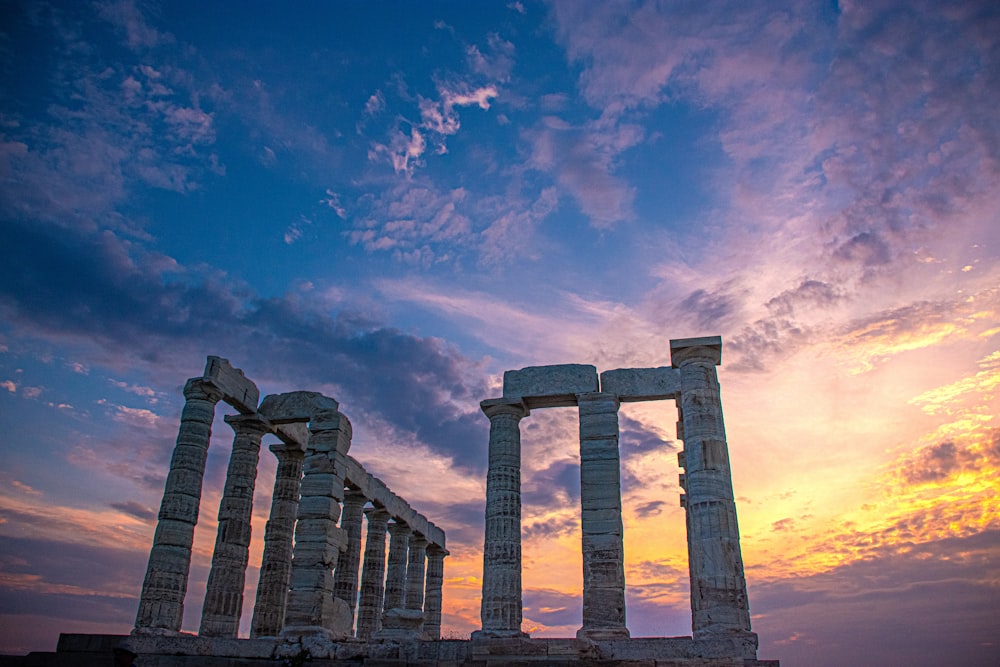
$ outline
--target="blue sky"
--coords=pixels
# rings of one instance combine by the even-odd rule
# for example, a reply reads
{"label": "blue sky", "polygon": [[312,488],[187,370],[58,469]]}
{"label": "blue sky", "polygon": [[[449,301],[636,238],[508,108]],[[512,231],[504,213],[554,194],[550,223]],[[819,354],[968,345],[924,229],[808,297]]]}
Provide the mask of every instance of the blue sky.
{"label": "blue sky", "polygon": [[[0,651],[50,650],[59,631],[125,632],[131,624],[187,378],[200,374],[207,354],[227,357],[267,394],[305,388],[335,397],[355,425],[353,455],[449,534],[443,631],[462,637],[477,627],[487,429],[478,401],[499,395],[503,370],[541,364],[593,363],[601,370],[667,364],[670,338],[721,334],[725,345],[720,368],[754,625],[766,656],[790,665],[997,664],[1000,380],[1000,11],[990,2],[742,3],[565,2],[220,4],[116,2],[4,2],[0,44],[0,380]],[[633,637],[690,633],[673,405],[642,404],[621,409],[629,620]],[[577,443],[573,411],[549,410],[524,420],[525,628],[537,636],[572,636],[580,623]],[[196,630],[231,434],[218,410],[184,626]],[[257,485],[253,582],[275,463],[265,452]]]}

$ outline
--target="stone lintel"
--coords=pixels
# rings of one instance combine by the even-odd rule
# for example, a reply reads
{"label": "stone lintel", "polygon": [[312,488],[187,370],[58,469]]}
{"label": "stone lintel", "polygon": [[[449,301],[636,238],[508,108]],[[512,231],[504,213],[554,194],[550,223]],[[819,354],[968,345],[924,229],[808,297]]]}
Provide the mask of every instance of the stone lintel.
{"label": "stone lintel", "polygon": [[599,391],[599,382],[596,367],[592,365],[576,364],[555,365],[528,367],[518,370],[509,370],[504,373],[503,398],[522,399],[529,409],[535,408],[575,406],[577,402],[577,395]]}
{"label": "stone lintel", "polygon": [[259,399],[259,391],[255,384],[245,376],[242,370],[233,367],[227,359],[215,356],[208,356],[203,378],[209,381],[223,393],[225,401],[243,414],[252,414],[256,412]]}
{"label": "stone lintel", "polygon": [[[694,354],[701,356],[709,355],[717,366],[721,364],[722,336],[702,337],[670,340],[671,362],[673,367],[677,368],[682,360]],[[705,350],[696,350],[696,348],[708,348]]]}
{"label": "stone lintel", "polygon": [[360,492],[376,506],[384,508],[396,520],[406,524],[415,532],[421,534],[432,544],[445,548],[445,532],[411,507],[406,501],[395,494],[382,481],[368,473],[359,462],[350,456],[346,456],[345,475],[345,482]]}
{"label": "stone lintel", "polygon": [[307,448],[309,433],[307,424],[304,422],[292,422],[274,426],[274,433],[286,446],[297,448],[305,453]]}
{"label": "stone lintel", "polygon": [[680,385],[677,369],[669,367],[658,367],[656,368],[632,368],[606,371],[600,374],[601,392],[616,394],[620,402],[630,402],[674,399],[679,391]]}
{"label": "stone lintel", "polygon": [[274,394],[266,396],[260,405],[259,412],[274,424],[284,424],[296,422],[323,421],[328,421],[330,416],[339,411],[339,402],[318,392],[300,391],[280,394]]}

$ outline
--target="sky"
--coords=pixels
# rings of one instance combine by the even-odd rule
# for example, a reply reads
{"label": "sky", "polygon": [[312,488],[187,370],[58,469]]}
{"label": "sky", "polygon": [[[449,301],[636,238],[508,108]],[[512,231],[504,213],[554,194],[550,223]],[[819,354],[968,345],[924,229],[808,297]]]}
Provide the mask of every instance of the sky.
{"label": "sky", "polygon": [[[126,633],[132,626],[187,379],[201,374],[208,354],[228,358],[267,394],[309,389],[336,398],[355,428],[351,454],[448,534],[442,634],[459,639],[478,629],[488,428],[478,402],[500,395],[504,370],[576,362],[607,369],[669,365],[669,339],[721,335],[721,382],[752,618],[762,656],[787,666],[997,664],[1000,652],[1000,5],[990,1],[696,2],[187,2],[1,0],[0,32],[0,496],[0,653],[53,650],[59,632]],[[673,403],[623,404],[620,413],[628,624],[633,637],[691,634]],[[578,425],[573,409],[548,409],[522,420],[524,629],[536,637],[573,636],[581,623]],[[216,412],[183,624],[197,631],[232,432]],[[257,484],[243,632],[247,632],[276,462],[264,449]]]}

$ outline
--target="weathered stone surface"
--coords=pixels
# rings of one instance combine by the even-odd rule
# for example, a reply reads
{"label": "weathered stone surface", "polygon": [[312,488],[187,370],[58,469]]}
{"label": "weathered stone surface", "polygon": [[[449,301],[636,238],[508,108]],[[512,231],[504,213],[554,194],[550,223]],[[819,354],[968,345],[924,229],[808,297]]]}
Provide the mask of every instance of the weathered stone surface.
{"label": "weathered stone surface", "polygon": [[615,394],[621,402],[626,402],[674,399],[679,390],[679,379],[676,369],[668,367],[618,369],[604,372],[600,374],[600,392]]}
{"label": "weathered stone surface", "polygon": [[404,607],[405,599],[409,538],[411,530],[407,524],[396,521],[388,525],[390,541],[382,616],[384,620],[385,613],[392,609]]}
{"label": "weathered stone surface", "polygon": [[599,383],[596,367],[591,365],[573,364],[560,365],[528,367],[516,371],[512,370],[504,373],[503,398],[508,399],[521,399],[529,409],[549,407],[562,407],[576,405],[576,394],[599,391]]}
{"label": "weathered stone surface", "polygon": [[581,446],[581,485],[583,572],[583,624],[577,636],[598,639],[628,636],[625,619],[625,598],[624,555],[621,507],[620,467],[618,446],[617,395],[608,393],[592,392],[578,396]]}
{"label": "weathered stone surface", "polygon": [[259,391],[255,384],[245,376],[241,369],[233,368],[228,360],[214,356],[208,356],[203,379],[216,387],[223,395],[223,399],[243,414],[254,414],[257,410],[257,406],[259,399]]}
{"label": "weathered stone surface", "polygon": [[243,606],[243,592],[250,545],[252,505],[260,446],[263,435],[271,430],[271,425],[255,415],[228,416],[224,419],[234,428],[235,435],[224,490],[218,517],[218,530],[211,568],[208,579],[199,635],[236,638]]}
{"label": "weathered stone surface", "polygon": [[167,479],[136,618],[136,629],[160,629],[179,633],[183,615],[183,602],[186,594],[194,527],[197,522],[207,451],[210,441],[216,403],[223,397],[222,391],[212,383],[200,378],[191,378],[183,389],[186,400],[182,415],[175,451]]}
{"label": "weathered stone surface", "polygon": [[356,637],[366,640],[381,627],[381,614],[385,583],[386,535],[390,513],[379,507],[372,507],[364,510],[368,523],[368,528],[363,563],[358,610]]}
{"label": "weathered stone surface", "polygon": [[505,399],[501,401],[485,401],[480,405],[490,420],[489,461],[487,480],[483,580],[481,608],[482,636],[503,637],[522,637],[521,542],[520,452],[519,420],[528,413],[520,401]]}
{"label": "weathered stone surface", "polygon": [[334,595],[347,603],[353,621],[358,592],[358,573],[360,562],[362,535],[363,509],[367,501],[364,495],[356,490],[345,491],[344,508],[341,520],[341,527],[345,531],[347,542],[344,550],[340,552],[334,577]]}
{"label": "weathered stone surface", "polygon": [[693,632],[695,639],[706,639],[720,635],[750,633],[750,619],[722,410],[719,385],[715,369],[721,358],[721,340],[716,337],[671,341],[672,362],[679,368],[681,387],[680,401],[684,435],[685,499],[687,518]]}
{"label": "weathered stone surface", "polygon": [[251,629],[251,637],[277,637],[284,626],[287,594],[290,584],[293,535],[299,500],[299,492],[302,470],[303,452],[295,445],[271,445],[270,450],[279,458],[272,498],[271,514],[265,529],[265,544]]}
{"label": "weathered stone surface", "polygon": [[309,422],[321,417],[337,413],[339,409],[339,403],[335,400],[317,392],[300,391],[269,395],[260,403],[259,413],[274,424],[286,424],[292,422]]}
{"label": "weathered stone surface", "polygon": [[431,544],[427,549],[426,591],[424,601],[424,622],[423,629],[425,637],[429,639],[439,639],[441,631],[442,589],[444,574],[444,558],[449,554],[446,550],[436,545]]}

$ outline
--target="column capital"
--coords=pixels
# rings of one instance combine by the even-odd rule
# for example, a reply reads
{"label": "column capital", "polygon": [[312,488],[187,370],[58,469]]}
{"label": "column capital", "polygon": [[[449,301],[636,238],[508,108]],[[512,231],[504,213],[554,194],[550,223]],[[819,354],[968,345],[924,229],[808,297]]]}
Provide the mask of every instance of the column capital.
{"label": "column capital", "polygon": [[186,400],[207,400],[216,403],[224,397],[224,392],[209,378],[200,377],[198,378],[190,378],[184,386],[183,393]]}
{"label": "column capital", "polygon": [[388,524],[388,529],[391,535],[407,535],[412,531],[409,525],[403,522],[396,521]]}
{"label": "column capital", "polygon": [[304,458],[305,452],[298,446],[282,442],[269,445],[269,450],[277,457],[279,461],[283,460],[287,458],[292,459],[298,458],[299,459]]}
{"label": "column capital", "polygon": [[273,432],[273,426],[269,421],[257,414],[241,415],[228,415],[224,416],[224,421],[231,426],[236,433],[264,434]]}
{"label": "column capital", "polygon": [[424,536],[419,533],[413,533],[410,537],[409,543],[412,548],[421,549],[426,549],[430,543]]}
{"label": "column capital", "polygon": [[685,363],[696,361],[708,361],[716,365],[721,365],[722,336],[702,337],[670,340],[671,359],[672,367],[678,368]]}
{"label": "column capital", "polygon": [[616,408],[620,407],[621,401],[617,394],[609,392],[587,392],[576,395],[578,406],[584,403],[593,403],[609,401],[613,402]]}
{"label": "column capital", "polygon": [[480,404],[481,408],[488,418],[492,419],[496,416],[503,415],[508,415],[515,416],[518,420],[529,415],[530,411],[522,399],[500,398],[483,400]]}
{"label": "column capital", "polygon": [[344,502],[345,506],[349,504],[354,505],[359,505],[363,507],[368,501],[367,497],[361,490],[350,488],[346,488],[344,494]]}
{"label": "column capital", "polygon": [[442,559],[450,555],[450,552],[445,548],[435,543],[431,543],[427,545],[426,551],[428,558],[440,557]]}
{"label": "column capital", "polygon": [[384,508],[376,506],[372,506],[364,509],[363,511],[370,524],[375,522],[388,524],[389,519],[391,518],[391,514]]}

